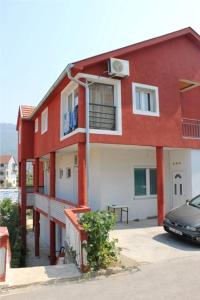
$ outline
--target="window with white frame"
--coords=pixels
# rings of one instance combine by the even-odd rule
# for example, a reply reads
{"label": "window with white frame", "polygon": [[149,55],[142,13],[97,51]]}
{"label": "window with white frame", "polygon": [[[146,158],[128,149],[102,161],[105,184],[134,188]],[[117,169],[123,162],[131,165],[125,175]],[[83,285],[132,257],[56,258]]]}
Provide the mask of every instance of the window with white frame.
{"label": "window with white frame", "polygon": [[156,176],[156,168],[134,168],[134,195],[137,197],[144,197],[153,196],[157,194],[157,186],[156,181],[157,183]]}
{"label": "window with white frame", "polygon": [[77,85],[75,86],[74,87],[73,84],[71,89],[64,90],[61,94],[61,137],[65,136],[66,135],[74,130],[78,127],[78,90]]}
{"label": "window with white frame", "polygon": [[48,129],[48,108],[47,108],[42,112],[41,119],[41,134],[45,133]]}
{"label": "window with white frame", "polygon": [[132,84],[133,94],[133,111],[135,114],[139,114],[153,116],[159,116],[159,104],[158,87],[138,83],[134,83]]}
{"label": "window with white frame", "polygon": [[39,132],[38,131],[38,118],[36,118],[35,123],[35,133]]}

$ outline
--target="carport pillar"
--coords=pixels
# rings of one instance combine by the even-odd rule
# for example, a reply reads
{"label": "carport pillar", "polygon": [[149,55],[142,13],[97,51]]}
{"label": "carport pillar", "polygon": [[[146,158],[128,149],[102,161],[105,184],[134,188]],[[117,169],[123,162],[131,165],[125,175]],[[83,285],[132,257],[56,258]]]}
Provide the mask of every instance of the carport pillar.
{"label": "carport pillar", "polygon": [[51,152],[50,155],[50,197],[55,197],[55,152]]}
{"label": "carport pillar", "polygon": [[35,192],[39,192],[39,158],[37,158],[35,159],[34,168],[34,190]]}
{"label": "carport pillar", "polygon": [[56,245],[55,230],[56,229],[55,226],[55,222],[51,220],[50,221],[50,264],[53,265],[55,264],[56,258]]}
{"label": "carport pillar", "polygon": [[[50,221],[50,264],[53,265],[55,264],[56,258],[56,236],[55,227],[55,223],[52,219],[51,221],[51,215],[49,215]],[[54,152],[50,152],[50,197],[55,198],[55,165],[56,153]]]}
{"label": "carport pillar", "polygon": [[158,221],[158,225],[162,225],[163,224],[164,214],[164,154],[163,147],[159,146],[157,146],[156,149],[156,154],[157,172],[157,209]]}
{"label": "carport pillar", "polygon": [[78,205],[81,206],[87,206],[87,191],[86,168],[86,145],[84,142],[80,142],[79,144],[78,142]]}
{"label": "carport pillar", "polygon": [[39,250],[40,246],[39,248],[40,232],[40,213],[38,211],[34,210],[34,217],[35,233],[35,256],[39,256]]}
{"label": "carport pillar", "polygon": [[26,254],[26,160],[22,160],[21,163],[21,170],[20,174],[21,180],[21,226],[22,242],[24,251]]}

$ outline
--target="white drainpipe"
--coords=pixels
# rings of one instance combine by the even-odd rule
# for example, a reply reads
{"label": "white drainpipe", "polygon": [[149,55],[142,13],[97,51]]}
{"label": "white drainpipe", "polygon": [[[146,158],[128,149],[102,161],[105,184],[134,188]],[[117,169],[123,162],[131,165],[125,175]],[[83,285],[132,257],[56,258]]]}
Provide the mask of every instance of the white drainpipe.
{"label": "white drainpipe", "polygon": [[89,86],[88,84],[81,81],[71,75],[71,69],[72,69],[74,65],[72,64],[68,64],[66,70],[68,78],[72,81],[73,81],[79,85],[83,86],[85,88],[86,102],[86,170],[87,192],[87,196],[88,204],[89,206],[90,184],[90,141],[89,122]]}

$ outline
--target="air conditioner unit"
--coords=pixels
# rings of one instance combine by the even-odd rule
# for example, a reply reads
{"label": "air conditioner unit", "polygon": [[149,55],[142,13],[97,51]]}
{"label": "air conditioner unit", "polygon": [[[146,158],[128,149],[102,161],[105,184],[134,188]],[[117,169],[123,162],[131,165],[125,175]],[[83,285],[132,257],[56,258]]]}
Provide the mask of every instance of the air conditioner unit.
{"label": "air conditioner unit", "polygon": [[112,76],[120,77],[124,77],[129,76],[129,61],[114,58],[110,58],[108,62],[108,74]]}

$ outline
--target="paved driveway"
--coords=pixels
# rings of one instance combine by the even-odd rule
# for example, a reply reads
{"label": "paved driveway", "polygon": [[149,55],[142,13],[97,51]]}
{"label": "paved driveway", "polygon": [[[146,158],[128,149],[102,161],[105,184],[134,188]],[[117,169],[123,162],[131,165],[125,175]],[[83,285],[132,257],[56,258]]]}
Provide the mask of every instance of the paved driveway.
{"label": "paved driveway", "polygon": [[140,263],[152,263],[159,262],[167,260],[171,260],[179,258],[184,258],[192,256],[198,256],[200,260],[200,245],[195,245],[186,241],[181,240],[177,238],[172,235],[165,232],[162,227],[156,226],[156,220],[144,220],[146,221],[134,222],[136,221],[131,222],[127,225],[118,223],[115,230],[111,232],[111,237],[117,238],[119,242],[119,245],[122,249],[122,254]]}

